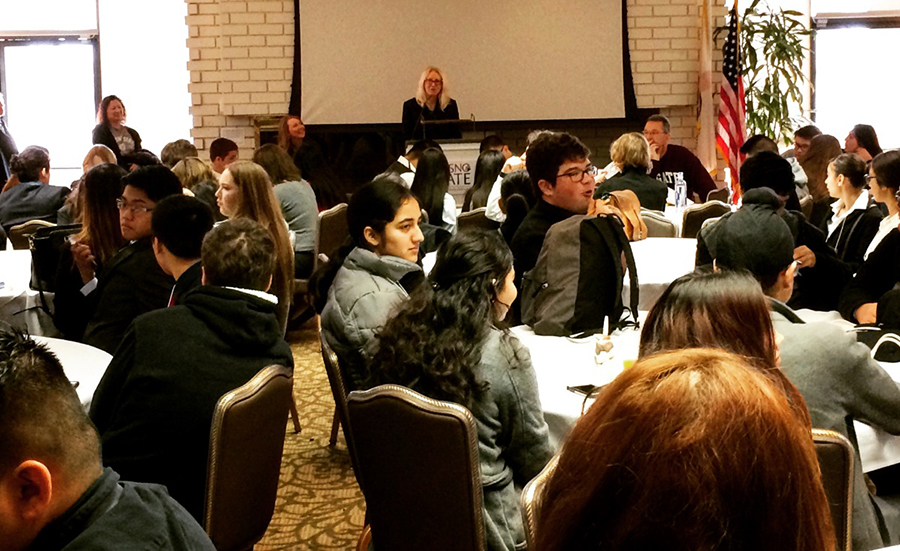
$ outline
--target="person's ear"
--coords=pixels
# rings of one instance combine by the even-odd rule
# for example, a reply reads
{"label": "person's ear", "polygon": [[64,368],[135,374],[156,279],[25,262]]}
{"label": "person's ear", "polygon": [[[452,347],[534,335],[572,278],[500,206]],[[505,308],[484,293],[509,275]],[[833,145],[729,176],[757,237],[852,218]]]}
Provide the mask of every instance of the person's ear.
{"label": "person's ear", "polygon": [[159,242],[158,238],[154,236],[152,239],[152,245],[154,254],[158,257],[162,254],[163,250],[163,245]]}
{"label": "person's ear", "polygon": [[205,269],[201,264],[201,285],[208,285],[206,273],[205,275]]}
{"label": "person's ear", "polygon": [[369,243],[373,248],[377,248],[380,244],[381,239],[379,235],[372,227],[368,226],[364,229],[363,235],[367,243]]}
{"label": "person's ear", "polygon": [[714,258],[712,264],[713,272],[719,272],[720,270],[715,259]]}
{"label": "person's ear", "polygon": [[555,189],[555,185],[544,179],[540,179],[538,182],[538,186],[541,191],[543,195],[547,195],[552,196]]}
{"label": "person's ear", "polygon": [[47,466],[36,460],[26,460],[14,469],[8,483],[13,485],[16,510],[21,520],[28,523],[38,522],[47,516],[51,505],[53,490],[51,473]]}
{"label": "person's ear", "polygon": [[797,262],[793,261],[780,273],[776,284],[780,292],[784,294],[789,299],[790,295],[793,291],[794,282],[797,266]]}
{"label": "person's ear", "polygon": [[265,289],[266,293],[267,292],[271,289],[274,278],[274,277],[272,274],[269,279],[269,281]]}

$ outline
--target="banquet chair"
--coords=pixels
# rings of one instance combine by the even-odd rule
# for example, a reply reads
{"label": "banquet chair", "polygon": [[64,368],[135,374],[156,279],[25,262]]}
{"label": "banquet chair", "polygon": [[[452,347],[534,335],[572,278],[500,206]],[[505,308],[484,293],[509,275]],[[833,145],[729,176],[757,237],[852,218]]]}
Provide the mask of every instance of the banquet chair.
{"label": "banquet chair", "polygon": [[674,223],[666,218],[662,213],[655,211],[645,209],[641,209],[641,217],[648,228],[647,237],[665,237],[672,238],[677,237],[677,229]]}
{"label": "banquet chair", "polygon": [[[716,217],[712,218],[709,218],[703,221],[701,225],[700,231],[702,231],[707,227],[712,225],[719,221],[723,217]],[[698,234],[699,236],[699,231]]]}
{"label": "banquet chair", "polygon": [[681,237],[686,238],[695,238],[699,232],[703,221],[709,218],[720,217],[727,213],[731,212],[731,207],[724,202],[713,200],[705,203],[692,205],[686,208],[683,215]]}
{"label": "banquet chair", "polygon": [[427,549],[433,551],[483,551],[486,546],[483,517],[483,499],[476,426],[472,414],[461,405],[430,399],[403,386],[385,385],[368,390],[351,392],[348,401],[350,428],[355,444],[360,475],[364,481],[363,489],[374,548],[398,551]]}
{"label": "banquet chair", "polygon": [[854,450],[851,443],[843,436],[835,431],[818,429],[811,429],[821,472],[824,489],[828,502],[839,550],[851,551],[851,530],[852,492],[854,465]]}
{"label": "banquet chair", "polygon": [[481,207],[461,214],[457,218],[457,227],[458,231],[463,231],[475,229],[497,230],[501,224],[487,218],[485,214],[487,207]]}
{"label": "banquet chair", "polygon": [[315,259],[314,270],[318,267],[319,263],[323,263],[334,257],[339,250],[349,238],[349,229],[346,211],[348,207],[347,203],[341,203],[327,210],[320,212],[317,219],[314,252]]}
{"label": "banquet chair", "polygon": [[729,199],[729,189],[726,187],[722,187],[711,191],[707,193],[706,201],[719,201],[727,204]]}
{"label": "banquet chair", "polygon": [[554,456],[545,467],[536,477],[526,484],[520,496],[520,507],[522,514],[527,544],[527,548],[533,548],[536,544],[536,528],[540,518],[540,511],[547,486],[557,466],[558,456]]}
{"label": "banquet chair", "polygon": [[251,549],[263,536],[273,515],[278,484],[284,443],[286,418],[292,397],[292,374],[290,369],[279,365],[272,365],[264,368],[247,383],[227,393],[220,398],[214,411],[210,434],[204,524],[205,529],[218,551],[240,551]]}
{"label": "banquet chair", "polygon": [[812,196],[808,194],[799,200],[801,212],[808,221],[812,213],[813,207],[813,201]]}
{"label": "banquet chair", "polygon": [[318,332],[322,355],[332,393],[335,403],[335,408],[329,444],[332,448],[337,443],[337,434],[339,426],[343,428],[344,433],[353,468],[359,483],[360,479],[356,459],[352,433],[349,429],[349,415],[347,407],[348,393],[348,388],[346,384],[347,377],[337,355],[325,339],[321,326],[321,318],[318,322]]}
{"label": "banquet chair", "polygon": [[57,225],[43,220],[31,220],[24,223],[11,227],[8,236],[9,242],[15,250],[29,250],[29,237],[39,229],[46,227],[52,227]]}

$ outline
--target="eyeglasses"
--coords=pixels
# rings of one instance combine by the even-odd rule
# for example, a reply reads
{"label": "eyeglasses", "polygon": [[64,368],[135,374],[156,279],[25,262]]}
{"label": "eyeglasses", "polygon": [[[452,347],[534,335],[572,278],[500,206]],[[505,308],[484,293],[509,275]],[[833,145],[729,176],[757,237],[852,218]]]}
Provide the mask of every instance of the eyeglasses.
{"label": "eyeglasses", "polygon": [[591,165],[586,168],[587,169],[581,170],[576,169],[556,176],[558,178],[562,178],[564,177],[569,179],[575,183],[581,183],[587,175],[592,177],[598,174],[598,170],[596,166]]}
{"label": "eyeglasses", "polygon": [[438,79],[427,79],[426,78],[425,83],[429,84],[436,85],[442,84],[442,80]]}
{"label": "eyeglasses", "polygon": [[876,175],[866,174],[865,177],[866,184],[870,186],[873,183],[879,183]]}
{"label": "eyeglasses", "polygon": [[116,200],[116,205],[119,211],[123,212],[127,210],[132,212],[132,214],[144,214],[152,212],[153,207],[148,207],[129,205],[124,199],[120,198]]}

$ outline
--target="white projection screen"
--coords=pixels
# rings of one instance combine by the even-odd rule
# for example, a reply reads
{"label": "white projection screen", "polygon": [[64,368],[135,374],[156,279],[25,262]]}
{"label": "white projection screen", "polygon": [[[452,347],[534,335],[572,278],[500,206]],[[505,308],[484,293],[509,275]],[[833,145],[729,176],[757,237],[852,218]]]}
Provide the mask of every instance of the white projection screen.
{"label": "white projection screen", "polygon": [[622,30],[622,0],[448,0],[435,2],[404,0],[300,0],[302,115],[307,124],[374,124],[400,122],[403,102],[414,96],[420,72],[428,65],[440,66],[446,73],[449,93],[458,102],[461,118],[491,121],[624,118]]}

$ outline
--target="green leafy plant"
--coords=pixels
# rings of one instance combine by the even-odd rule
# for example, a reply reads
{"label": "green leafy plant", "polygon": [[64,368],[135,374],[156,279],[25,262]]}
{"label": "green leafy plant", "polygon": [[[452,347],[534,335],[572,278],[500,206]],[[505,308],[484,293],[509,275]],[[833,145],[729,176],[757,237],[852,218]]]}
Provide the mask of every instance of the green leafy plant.
{"label": "green leafy plant", "polygon": [[[803,22],[801,13],[793,10],[773,9],[760,0],[754,0],[741,15],[740,44],[745,90],[748,134],[765,134],[777,142],[792,143],[793,127],[790,111],[791,104],[801,105],[803,101],[804,84],[808,79],[802,67],[807,50],[804,39],[814,33]],[[718,27],[715,34],[727,33],[727,27]]]}

